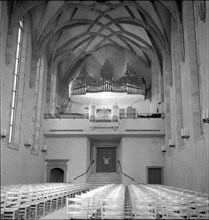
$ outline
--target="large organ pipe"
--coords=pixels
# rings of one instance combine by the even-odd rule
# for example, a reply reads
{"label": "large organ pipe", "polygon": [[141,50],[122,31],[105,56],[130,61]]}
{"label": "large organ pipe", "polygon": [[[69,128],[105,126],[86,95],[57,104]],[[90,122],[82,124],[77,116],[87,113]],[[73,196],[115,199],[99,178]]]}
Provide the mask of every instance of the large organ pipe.
{"label": "large organ pipe", "polygon": [[113,121],[118,121],[119,115],[119,108],[117,104],[115,104],[113,105],[112,118]]}
{"label": "large organ pipe", "polygon": [[89,120],[91,121],[95,121],[96,112],[96,108],[95,105],[91,104],[89,108]]}

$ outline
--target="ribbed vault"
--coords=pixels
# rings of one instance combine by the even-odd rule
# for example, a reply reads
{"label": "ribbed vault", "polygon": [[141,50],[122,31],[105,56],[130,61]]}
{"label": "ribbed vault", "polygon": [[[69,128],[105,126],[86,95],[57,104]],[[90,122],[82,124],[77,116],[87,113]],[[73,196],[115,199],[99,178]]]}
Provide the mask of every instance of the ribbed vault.
{"label": "ribbed vault", "polygon": [[[144,77],[150,85],[151,77],[151,66],[155,66],[156,71],[162,74],[163,56],[170,56],[170,20],[172,15],[175,21],[180,25],[180,13],[178,4],[174,1],[155,1],[149,0],[143,1],[139,0],[127,1],[123,0],[119,1],[97,0],[99,1],[14,1],[10,3],[10,10],[13,16],[10,22],[10,29],[15,25],[14,22],[19,18],[27,14],[31,20],[33,57],[37,57],[44,52],[47,52],[49,71],[53,71],[54,66],[58,66],[59,80],[62,88],[66,88],[70,81],[77,73],[84,63],[88,63],[87,67],[89,72],[96,75],[104,63],[104,59],[109,59],[112,65],[117,64],[114,73],[116,78],[125,73],[127,64],[132,65],[137,74]],[[116,57],[120,57],[118,63]]]}

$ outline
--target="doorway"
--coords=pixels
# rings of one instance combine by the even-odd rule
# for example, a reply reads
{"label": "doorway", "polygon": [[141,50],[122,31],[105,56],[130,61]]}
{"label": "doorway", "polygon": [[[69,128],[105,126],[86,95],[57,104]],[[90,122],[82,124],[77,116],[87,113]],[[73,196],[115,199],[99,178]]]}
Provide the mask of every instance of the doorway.
{"label": "doorway", "polygon": [[58,168],[59,169],[63,171],[63,182],[66,182],[66,178],[68,165],[67,162],[68,164],[69,159],[45,159],[45,162],[47,162],[46,167],[46,182],[51,182],[51,170]]}
{"label": "doorway", "polygon": [[50,182],[63,182],[64,178],[64,171],[62,169],[58,168],[55,168],[51,170],[50,173]]}
{"label": "doorway", "polygon": [[96,172],[116,172],[116,148],[110,148],[106,147],[104,148],[97,148],[97,165]]}
{"label": "doorway", "polygon": [[147,167],[147,183],[150,184],[163,184],[163,167]]}

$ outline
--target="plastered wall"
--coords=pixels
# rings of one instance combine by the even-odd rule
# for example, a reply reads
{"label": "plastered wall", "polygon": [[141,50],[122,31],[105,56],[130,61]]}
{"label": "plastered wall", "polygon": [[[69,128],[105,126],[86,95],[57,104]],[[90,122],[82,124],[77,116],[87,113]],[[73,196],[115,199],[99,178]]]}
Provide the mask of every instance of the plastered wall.
{"label": "plastered wall", "polygon": [[[207,13],[205,24],[197,15],[196,20],[196,32],[197,54],[193,51],[191,51],[191,46],[193,43],[191,40],[191,19],[187,16],[191,11],[191,2],[187,1],[184,1],[183,6],[183,11],[184,15],[183,19],[185,46],[185,62],[181,62],[180,60],[174,60],[174,56],[180,54],[180,51],[176,50],[177,44],[172,47],[173,71],[173,76],[174,78],[175,69],[179,64],[181,73],[182,103],[182,113],[183,119],[182,126],[189,129],[190,134],[190,138],[182,140],[182,146],[179,150],[179,144],[176,131],[177,131],[177,119],[179,112],[175,110],[180,103],[176,99],[176,92],[175,83],[170,89],[171,101],[170,99],[171,113],[171,128],[172,138],[174,138],[176,142],[176,147],[172,150],[171,155],[166,154],[166,163],[165,176],[167,185],[199,191],[208,193],[209,187],[209,168],[208,170],[209,162],[209,128],[208,124],[203,124],[200,117],[199,120],[201,126],[201,130],[198,135],[195,135],[196,129],[199,129],[199,124],[193,122],[193,118],[194,116],[192,108],[192,99],[196,94],[192,92],[193,87],[197,85],[199,81],[192,81],[195,79],[191,79],[191,72],[194,68],[194,62],[191,62],[196,55],[200,65],[196,67],[199,75],[199,80],[200,106],[195,109],[200,108],[200,114],[204,108],[208,108],[209,104],[209,46],[209,17]],[[172,41],[178,33],[176,29],[172,26]],[[206,11],[209,12],[209,2],[206,0]]]}
{"label": "plastered wall", "polygon": [[[34,88],[29,88],[30,61],[31,57],[31,38],[29,30],[29,25],[25,18],[24,25],[24,44],[22,52],[22,56],[23,56],[20,74],[20,84],[18,98],[18,124],[15,133],[17,137],[15,143],[17,150],[8,147],[8,135],[10,115],[10,108],[12,96],[13,77],[14,69],[17,34],[17,28],[14,28],[12,42],[10,42],[11,61],[8,65],[5,58],[7,37],[8,25],[7,5],[4,1],[2,5],[1,28],[1,33],[0,37],[1,43],[1,91],[3,91],[3,96],[1,92],[1,128],[7,129],[6,138],[1,139],[1,185],[12,184],[17,184],[36,183],[44,181],[44,165],[43,160],[44,156],[41,150],[38,155],[32,154],[30,148],[26,148],[24,145],[25,140],[31,137],[33,124],[32,119],[34,100]],[[23,106],[20,108],[19,102]],[[27,53],[27,60],[25,58]]]}
{"label": "plastered wall", "polygon": [[[48,148],[45,159],[69,159],[68,164],[67,162],[68,167],[66,175],[66,182],[84,182],[86,181],[86,176],[84,175],[83,177],[79,178],[75,181],[74,180],[74,178],[81,174],[85,172],[89,164],[89,152],[90,154],[89,143],[87,137],[47,137],[46,141]],[[46,175],[45,173],[45,177],[46,179]]]}
{"label": "plastered wall", "polygon": [[164,153],[161,152],[161,146],[164,145],[164,139],[159,137],[124,137],[121,139],[121,143],[120,145],[121,151],[120,155],[121,159],[121,164],[123,172],[131,177],[135,179],[135,181],[134,182],[128,178],[122,175],[122,179],[124,183],[147,183],[147,176],[146,167],[149,166],[156,166],[165,167],[165,157]]}

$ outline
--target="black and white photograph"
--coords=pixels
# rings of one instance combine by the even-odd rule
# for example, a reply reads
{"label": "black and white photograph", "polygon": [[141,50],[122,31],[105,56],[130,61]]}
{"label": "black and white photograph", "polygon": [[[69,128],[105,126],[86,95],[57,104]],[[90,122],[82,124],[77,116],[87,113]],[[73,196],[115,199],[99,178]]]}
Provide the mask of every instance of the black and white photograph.
{"label": "black and white photograph", "polygon": [[0,150],[1,220],[43,220],[86,219],[209,219],[209,0],[6,0],[0,0],[0,104],[1,146]]}

